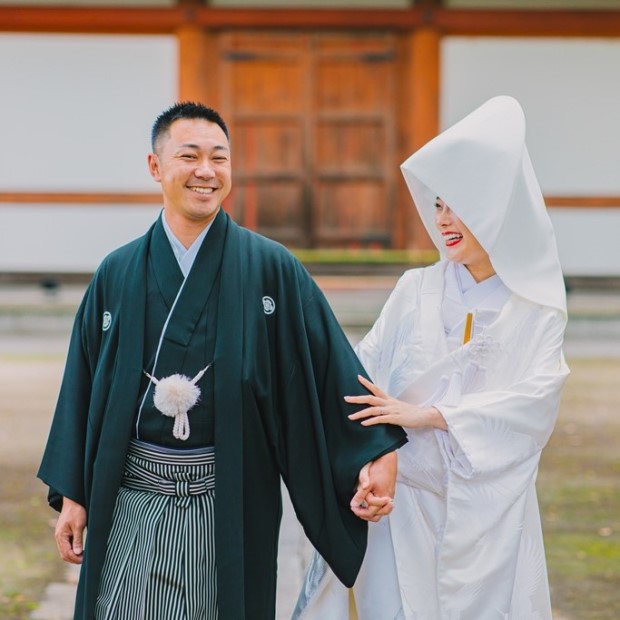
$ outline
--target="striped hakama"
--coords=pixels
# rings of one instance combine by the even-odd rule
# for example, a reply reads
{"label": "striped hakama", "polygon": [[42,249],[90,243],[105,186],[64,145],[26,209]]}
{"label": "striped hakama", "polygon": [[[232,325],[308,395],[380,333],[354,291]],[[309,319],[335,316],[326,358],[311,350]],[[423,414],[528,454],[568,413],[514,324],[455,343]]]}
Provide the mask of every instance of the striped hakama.
{"label": "striped hakama", "polygon": [[213,447],[187,450],[174,450],[132,440],[128,451],[123,482],[117,498],[96,605],[96,620],[217,620],[217,602],[214,527],[214,451]]}

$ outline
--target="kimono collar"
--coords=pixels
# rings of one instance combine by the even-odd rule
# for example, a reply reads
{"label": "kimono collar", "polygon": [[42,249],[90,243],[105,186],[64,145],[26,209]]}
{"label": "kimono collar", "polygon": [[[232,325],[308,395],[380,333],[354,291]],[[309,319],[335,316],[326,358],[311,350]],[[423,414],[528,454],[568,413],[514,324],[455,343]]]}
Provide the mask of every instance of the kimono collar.
{"label": "kimono collar", "polygon": [[161,221],[165,232],[183,275],[187,277],[192,267],[202,243],[213,223],[213,220],[209,223],[192,244],[189,248],[186,248],[176,236],[170,227],[165,216],[165,210],[161,211]]}
{"label": "kimono collar", "polygon": [[446,288],[451,281],[454,281],[454,288],[458,293],[457,297],[462,299],[464,306],[470,309],[475,308],[481,305],[484,306],[490,303],[492,307],[498,305],[498,310],[508,298],[511,292],[503,284],[497,274],[494,275],[480,282],[476,282],[465,266],[458,263],[449,263],[446,269]]}
{"label": "kimono collar", "polygon": [[432,140],[408,158],[401,167],[407,185],[426,228],[443,257],[444,247],[434,221],[434,203],[439,195],[472,232],[489,255],[492,265],[504,284],[514,293],[535,303],[553,307],[566,314],[566,293],[554,233],[525,143],[525,118],[519,103],[511,97],[501,96],[492,99]]}

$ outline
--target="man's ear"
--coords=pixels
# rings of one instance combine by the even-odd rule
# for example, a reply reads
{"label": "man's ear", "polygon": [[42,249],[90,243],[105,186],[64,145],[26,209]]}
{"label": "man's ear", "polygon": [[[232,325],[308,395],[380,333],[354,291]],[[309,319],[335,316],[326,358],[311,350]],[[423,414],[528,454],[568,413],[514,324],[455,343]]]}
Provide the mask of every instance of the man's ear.
{"label": "man's ear", "polygon": [[159,160],[158,156],[154,153],[149,153],[147,157],[147,164],[151,175],[155,181],[159,182],[161,181],[160,166]]}

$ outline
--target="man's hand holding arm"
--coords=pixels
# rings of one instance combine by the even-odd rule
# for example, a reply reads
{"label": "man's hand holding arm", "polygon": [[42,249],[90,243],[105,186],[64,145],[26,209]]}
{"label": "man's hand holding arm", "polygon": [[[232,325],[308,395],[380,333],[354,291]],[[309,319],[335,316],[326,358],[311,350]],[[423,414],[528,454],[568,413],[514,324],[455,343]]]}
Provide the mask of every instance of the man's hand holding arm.
{"label": "man's hand holding arm", "polygon": [[64,561],[75,564],[81,564],[83,551],[83,537],[87,519],[86,509],[76,502],[66,497],[63,497],[62,509],[56,524],[55,537],[58,549],[61,557]]}

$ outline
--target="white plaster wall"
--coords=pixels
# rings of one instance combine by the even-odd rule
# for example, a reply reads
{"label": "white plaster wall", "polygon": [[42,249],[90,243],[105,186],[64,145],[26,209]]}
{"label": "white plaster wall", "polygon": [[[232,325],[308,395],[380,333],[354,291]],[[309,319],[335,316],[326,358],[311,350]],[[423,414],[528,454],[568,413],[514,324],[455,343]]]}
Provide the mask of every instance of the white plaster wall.
{"label": "white plaster wall", "polygon": [[156,115],[173,101],[176,95],[177,47],[173,36],[109,36],[14,34],[0,34],[0,82],[4,96],[0,121],[0,191],[85,191],[147,191],[154,188],[146,167],[150,127]]}
{"label": "white plaster wall", "polygon": [[89,273],[94,271],[102,259],[112,250],[143,234],[157,217],[160,209],[156,206],[114,205],[12,205],[0,205],[0,270],[15,273],[43,272],[76,273]]}
{"label": "white plaster wall", "polygon": [[[151,120],[176,97],[176,44],[173,37],[45,35],[1,34],[0,39],[0,84],[7,95],[0,118],[0,191],[137,191],[157,190],[146,170],[145,161]],[[529,148],[544,193],[559,195],[620,195],[620,40],[606,40],[450,37],[442,45],[441,123],[446,128],[492,95],[509,93],[520,100],[527,115]],[[91,271],[108,251],[142,233],[156,215],[157,207],[121,205],[48,206],[0,204],[0,271]],[[568,275],[620,275],[620,246],[614,238],[620,222],[620,209],[551,209],[564,269]]]}
{"label": "white plaster wall", "polygon": [[[141,192],[158,191],[159,187],[151,178],[146,167],[150,128],[155,116],[176,99],[177,51],[175,38],[170,36],[103,36],[18,34],[0,34],[0,82],[4,96],[0,124],[0,192]],[[93,271],[106,253],[143,233],[157,215],[158,206],[128,205],[74,205],[0,204],[0,272],[50,271],[85,272]]]}
{"label": "white plaster wall", "polygon": [[[512,95],[520,101],[526,114],[528,147],[544,194],[563,196],[620,196],[620,39],[596,39],[448,37],[442,43],[441,124],[443,129],[457,121],[490,97],[501,94]],[[567,275],[620,275],[620,245],[616,240],[620,214],[618,209],[555,209],[549,209],[556,228],[563,266]]]}
{"label": "white plaster wall", "polygon": [[555,208],[548,210],[557,236],[560,259],[567,276],[601,276],[620,277],[620,244],[618,244],[616,231],[620,229],[620,209],[598,209]]}

